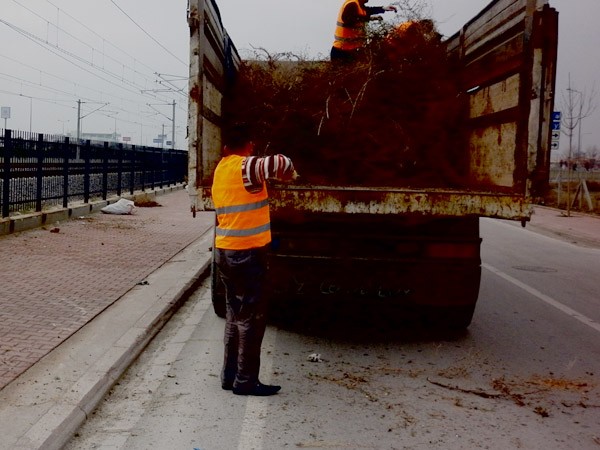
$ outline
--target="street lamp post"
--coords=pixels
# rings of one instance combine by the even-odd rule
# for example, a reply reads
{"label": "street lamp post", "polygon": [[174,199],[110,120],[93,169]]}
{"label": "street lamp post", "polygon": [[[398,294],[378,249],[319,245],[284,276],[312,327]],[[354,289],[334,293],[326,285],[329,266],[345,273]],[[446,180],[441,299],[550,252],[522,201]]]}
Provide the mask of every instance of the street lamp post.
{"label": "street lamp post", "polygon": [[118,114],[119,113],[115,113],[114,122],[114,141],[117,142],[117,121],[116,114]]}
{"label": "street lamp post", "polygon": [[[77,101],[78,106],[77,111],[77,141],[76,145],[77,145],[76,159],[78,160],[80,156],[80,147],[81,125],[81,119],[82,119],[107,106],[110,103],[104,103],[99,107],[83,116],[81,114],[81,106],[82,100]],[[98,103],[96,102],[83,102],[86,103]]]}
{"label": "street lamp post", "polygon": [[[176,103],[174,99],[171,103],[150,104],[146,104],[159,114],[163,116],[172,122],[172,137],[171,144],[173,150],[175,147],[175,111]],[[153,108],[157,105],[168,105],[172,106],[172,117],[167,116],[155,108]],[[161,138],[163,143],[162,145],[164,149],[164,138],[165,138],[164,131],[164,123],[163,125],[162,134]]]}
{"label": "street lamp post", "polygon": [[582,136],[582,125],[583,117],[581,117],[581,107],[580,109],[580,114],[578,126],[578,157],[582,158],[582,142],[581,144]]}
{"label": "street lamp post", "polygon": [[0,108],[0,117],[4,119],[4,128],[6,131],[7,127],[7,119],[11,117],[11,108],[9,107],[4,107],[4,106]]}
{"label": "street lamp post", "polygon": [[65,136],[65,123],[69,123],[71,121],[69,120],[64,120],[58,119],[58,120],[62,125],[62,135]]}
{"label": "street lamp post", "polygon": [[[80,139],[81,123],[81,100],[78,100],[77,103],[78,104],[77,111],[77,134],[76,132],[77,145],[79,146]],[[79,149],[77,152],[77,159],[79,159]]]}
{"label": "street lamp post", "polygon": [[172,107],[172,146],[173,151],[175,147],[175,109],[176,105],[175,100],[173,100]]}

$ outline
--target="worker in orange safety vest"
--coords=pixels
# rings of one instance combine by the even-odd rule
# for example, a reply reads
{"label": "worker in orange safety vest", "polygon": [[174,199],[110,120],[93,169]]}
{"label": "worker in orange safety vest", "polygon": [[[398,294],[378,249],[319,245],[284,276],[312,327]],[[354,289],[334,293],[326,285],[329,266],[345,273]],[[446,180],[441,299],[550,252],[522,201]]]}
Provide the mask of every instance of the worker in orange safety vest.
{"label": "worker in orange safety vest", "polygon": [[224,363],[221,374],[221,382],[223,390],[232,390],[235,395],[267,396],[275,394],[280,390],[280,386],[262,384],[259,379],[261,345],[265,333],[267,305],[263,293],[266,280],[268,247],[271,241],[270,218],[266,180],[291,181],[297,177],[292,161],[288,157],[279,154],[263,157],[252,156],[254,145],[250,138],[250,131],[247,125],[239,124],[228,129],[225,134],[224,156],[215,169],[212,190],[212,198],[217,218],[215,233],[215,259],[218,275],[225,287],[226,310]]}
{"label": "worker in orange safety vest", "polygon": [[389,11],[397,11],[396,7],[391,5],[382,7],[370,7],[366,6],[367,0],[345,0],[339,12],[334,35],[334,40],[330,55],[332,61],[352,61],[365,44],[366,38],[366,32],[365,27],[366,23],[372,20],[383,20],[379,14]]}

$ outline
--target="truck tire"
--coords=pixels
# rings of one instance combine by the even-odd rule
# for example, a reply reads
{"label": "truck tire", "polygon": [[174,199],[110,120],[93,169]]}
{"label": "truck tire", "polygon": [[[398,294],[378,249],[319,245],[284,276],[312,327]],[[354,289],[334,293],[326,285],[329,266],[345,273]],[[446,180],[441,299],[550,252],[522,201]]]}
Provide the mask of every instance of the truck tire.
{"label": "truck tire", "polygon": [[471,324],[475,308],[475,304],[470,305],[449,307],[438,307],[425,309],[423,316],[423,320],[426,327],[439,330],[458,331],[466,329]]}
{"label": "truck tire", "polygon": [[216,265],[213,260],[211,267],[211,295],[213,307],[214,311],[217,316],[221,318],[225,318],[226,314],[226,310],[225,289],[223,284],[218,277]]}

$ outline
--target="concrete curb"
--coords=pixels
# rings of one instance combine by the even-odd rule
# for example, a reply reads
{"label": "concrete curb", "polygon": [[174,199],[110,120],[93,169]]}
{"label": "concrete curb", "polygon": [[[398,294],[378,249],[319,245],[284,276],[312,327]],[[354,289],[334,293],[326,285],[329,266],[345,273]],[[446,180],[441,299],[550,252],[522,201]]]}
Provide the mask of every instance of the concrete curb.
{"label": "concrete curb", "polygon": [[142,199],[153,199],[158,196],[170,193],[184,188],[183,183],[178,185],[151,190],[137,191],[132,194],[127,193],[120,196],[112,196],[106,200],[97,200],[89,203],[73,204],[66,208],[54,208],[38,212],[27,214],[17,214],[10,217],[0,219],[0,236],[25,231],[31,229],[53,224],[59,222],[99,212],[102,208],[123,198],[135,201]]}
{"label": "concrete curb", "polygon": [[211,262],[212,230],[208,230],[205,234],[164,264],[147,278],[148,284],[136,286],[0,392],[0,402],[3,406],[0,412],[0,449],[60,449],[65,445],[118,379],[197,286],[200,281],[209,271]]}

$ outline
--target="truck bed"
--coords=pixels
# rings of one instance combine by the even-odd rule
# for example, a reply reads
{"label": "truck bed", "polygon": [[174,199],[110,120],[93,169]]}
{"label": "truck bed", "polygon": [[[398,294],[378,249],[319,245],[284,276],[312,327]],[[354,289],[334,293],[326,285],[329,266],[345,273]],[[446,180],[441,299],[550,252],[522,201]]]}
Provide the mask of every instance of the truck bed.
{"label": "truck bed", "polygon": [[[316,185],[270,185],[270,201],[274,215],[303,211],[311,213],[390,214],[463,217],[468,216],[490,217],[526,221],[532,213],[531,203],[545,192],[548,183],[551,123],[555,72],[558,13],[543,0],[494,0],[446,42],[448,52],[461,69],[461,90],[464,94],[465,128],[464,150],[467,154],[469,183],[466,187],[402,186],[402,179],[394,186]],[[217,4],[214,0],[191,0],[189,18],[191,35],[189,184],[192,210],[213,209],[210,199],[212,174],[221,156],[221,133],[223,96],[229,77],[241,61],[220,20]]]}

